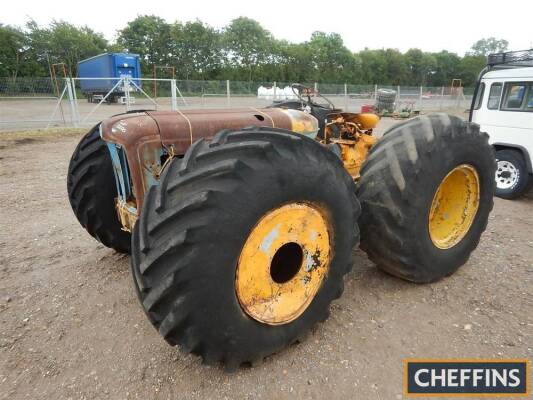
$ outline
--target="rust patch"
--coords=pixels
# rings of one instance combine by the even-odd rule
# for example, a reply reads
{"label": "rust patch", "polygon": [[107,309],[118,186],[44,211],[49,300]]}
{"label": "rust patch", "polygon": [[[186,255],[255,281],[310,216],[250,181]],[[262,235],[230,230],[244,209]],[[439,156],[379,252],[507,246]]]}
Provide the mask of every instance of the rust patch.
{"label": "rust patch", "polygon": [[159,128],[162,145],[166,147],[173,146],[176,154],[184,154],[193,142],[202,138],[211,140],[215,134],[224,129],[241,129],[248,126],[257,126],[276,127],[290,130],[292,126],[292,121],[282,110],[274,108],[261,109],[261,113],[269,117],[261,120],[256,117],[258,110],[251,108],[240,108],[238,109],[215,109],[183,110],[179,112],[146,112],[156,122]]}

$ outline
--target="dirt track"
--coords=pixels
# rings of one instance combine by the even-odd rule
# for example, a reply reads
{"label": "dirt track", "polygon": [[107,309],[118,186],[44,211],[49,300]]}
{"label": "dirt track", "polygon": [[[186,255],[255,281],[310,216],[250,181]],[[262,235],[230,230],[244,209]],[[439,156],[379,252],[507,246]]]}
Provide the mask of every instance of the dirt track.
{"label": "dirt track", "polygon": [[166,344],[144,316],[133,289],[128,259],[104,247],[90,237],[75,220],[66,197],[66,172],[69,158],[80,136],[30,140],[3,140],[0,134],[0,320],[0,398],[10,399],[175,398],[277,398],[338,398],[391,399],[402,398],[402,359],[406,357],[473,357],[492,358],[533,357],[533,195],[514,202],[496,199],[488,228],[470,261],[453,276],[431,285],[410,284],[381,273],[360,250],[355,252],[353,271],[347,276],[344,296],[332,306],[330,319],[315,328],[305,341],[268,358],[259,366],[228,374],[220,368],[203,366],[197,357],[186,355]]}

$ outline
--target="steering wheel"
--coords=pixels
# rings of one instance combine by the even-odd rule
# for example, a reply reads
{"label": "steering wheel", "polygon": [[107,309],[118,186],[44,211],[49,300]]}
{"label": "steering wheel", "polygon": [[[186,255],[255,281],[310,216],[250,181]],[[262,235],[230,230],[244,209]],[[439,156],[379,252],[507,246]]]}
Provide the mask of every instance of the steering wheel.
{"label": "steering wheel", "polygon": [[[326,109],[334,110],[335,108],[334,104],[328,99],[317,91],[312,88],[308,87],[298,83],[291,84],[291,88],[296,97],[303,103],[305,103],[309,105]],[[324,100],[328,104],[320,104],[312,99],[312,97],[316,98],[320,98]]]}

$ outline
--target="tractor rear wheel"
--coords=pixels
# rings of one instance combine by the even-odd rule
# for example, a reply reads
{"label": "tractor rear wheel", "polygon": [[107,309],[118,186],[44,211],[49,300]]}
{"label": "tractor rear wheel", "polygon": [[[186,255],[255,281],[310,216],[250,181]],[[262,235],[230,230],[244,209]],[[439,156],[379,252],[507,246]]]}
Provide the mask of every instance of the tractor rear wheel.
{"label": "tractor rear wheel", "polygon": [[431,282],[451,274],[467,261],[471,253],[476,247],[487,224],[489,214],[493,206],[495,160],[493,151],[488,142],[488,135],[479,131],[479,125],[467,123],[456,117],[445,114],[435,114],[416,118],[393,127],[372,149],[362,168],[357,193],[362,207],[361,226],[361,247],[378,266],[387,272],[404,279],[416,282]]}
{"label": "tractor rear wheel", "polygon": [[132,244],[132,270],[139,297],[150,320],[163,337],[172,345],[178,344],[186,351],[200,355],[206,363],[222,362],[231,371],[242,363],[254,362],[285,347],[305,334],[314,324],[327,318],[331,301],[343,292],[343,277],[352,267],[352,251],[359,237],[356,221],[360,211],[353,182],[337,156],[312,139],[288,131],[265,128],[250,128],[235,132],[221,131],[210,144],[202,140],[192,145],[182,159],[174,159],[162,175],[160,185],[149,188],[140,217],[134,228]]}
{"label": "tractor rear wheel", "polygon": [[75,215],[82,226],[86,229],[88,233],[104,245],[122,253],[129,253],[131,245],[131,234],[123,230],[115,209],[115,199],[117,195],[117,190],[111,158],[105,142],[100,137],[98,124],[84,136],[76,148],[70,161],[67,178],[67,188],[69,200]]}

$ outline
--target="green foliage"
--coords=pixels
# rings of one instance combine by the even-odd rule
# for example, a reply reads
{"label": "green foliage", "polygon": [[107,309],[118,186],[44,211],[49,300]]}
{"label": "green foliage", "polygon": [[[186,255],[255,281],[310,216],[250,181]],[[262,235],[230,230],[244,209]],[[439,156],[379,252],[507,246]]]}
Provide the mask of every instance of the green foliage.
{"label": "green foliage", "polygon": [[454,78],[462,79],[464,87],[473,85],[479,72],[485,66],[485,57],[488,53],[507,50],[508,41],[493,38],[481,39],[472,46],[472,50],[463,57],[444,50],[437,53],[424,52],[419,49],[411,49],[403,54],[396,49],[367,49],[354,53],[345,46],[342,37],[336,33],[314,32],[308,42],[294,43],[276,39],[255,20],[244,17],[236,18],[220,31],[200,21],[182,23],[178,22],[169,23],[156,15],[142,15],[129,22],[119,31],[116,43],[110,43],[100,34],[85,26],[77,27],[64,21],[55,21],[43,28],[30,19],[24,29],[0,24],[0,76],[49,76],[49,64],[63,62],[67,64],[71,73],[75,75],[78,61],[107,51],[118,52],[127,51],[141,55],[142,74],[152,76],[154,66],[175,66],[177,79],[194,80],[220,80],[249,81],[245,86],[249,89],[252,82],[334,82],[338,83],[425,86],[448,86]]}
{"label": "green foliage", "polygon": [[222,54],[221,37],[218,31],[200,21],[188,22],[183,25],[175,22],[171,27],[171,39],[169,43],[170,65],[177,66],[178,74],[185,79],[198,79],[202,80],[207,79],[219,70],[223,59]]}
{"label": "green foliage", "polygon": [[344,82],[350,77],[350,73],[353,67],[354,56],[344,45],[343,41],[340,35],[335,33],[314,32],[308,45],[310,52],[310,61],[314,71],[314,75],[310,78],[314,81],[321,80],[327,82]]}
{"label": "green foliage", "polygon": [[361,81],[355,83],[374,83],[379,82],[382,84],[387,84],[391,83],[387,79],[387,75],[388,61],[384,50],[371,50],[366,48],[358,53],[361,61]]}
{"label": "green foliage", "polygon": [[26,56],[26,50],[25,49],[27,40],[23,32],[16,28],[8,26],[4,26],[0,24],[0,76],[8,76],[14,78],[18,75],[21,69],[21,66],[25,60]]}
{"label": "green foliage", "polygon": [[428,85],[431,80],[432,75],[435,73],[436,65],[436,60],[433,54],[425,53],[418,49],[411,49],[406,52],[405,57],[409,74],[408,85]]}
{"label": "green foliage", "polygon": [[508,40],[499,40],[493,37],[490,37],[485,39],[481,39],[472,45],[470,54],[476,56],[486,56],[492,53],[503,52],[508,49]]}
{"label": "green foliage", "polygon": [[171,26],[159,17],[151,15],[152,16],[138,16],[135,20],[128,22],[127,26],[118,32],[117,44],[122,47],[122,51],[127,51],[141,55],[142,65],[143,74],[151,74],[154,65],[166,65],[170,60],[169,53],[169,49],[171,41]]}
{"label": "green foliage", "polygon": [[444,50],[433,54],[435,59],[436,66],[435,67],[434,73],[431,78],[433,86],[442,86],[449,85],[452,79],[460,77],[459,71],[460,67],[461,58],[454,54]]}
{"label": "green foliage", "polygon": [[79,28],[65,21],[54,21],[46,28],[39,27],[35,21],[30,20],[27,25],[27,29],[28,33],[26,35],[28,48],[27,53],[29,58],[37,63],[32,68],[36,68],[40,76],[48,75],[49,65],[62,62],[66,64],[69,72],[74,76],[77,74],[77,65],[78,61],[104,52],[107,50],[108,43],[102,35],[85,26]]}
{"label": "green foliage", "polygon": [[[464,82],[475,82],[480,71],[486,64],[486,57],[481,55],[476,56],[472,55],[467,55],[461,59],[458,68],[458,74],[460,79]],[[464,85],[467,86],[472,86],[470,85]]]}
{"label": "green foliage", "polygon": [[247,71],[247,80],[252,81],[254,69],[271,61],[272,52],[274,45],[274,40],[271,34],[266,30],[256,21],[252,19],[244,17],[240,17],[231,21],[222,34],[222,39],[225,51],[226,59],[230,66]]}

